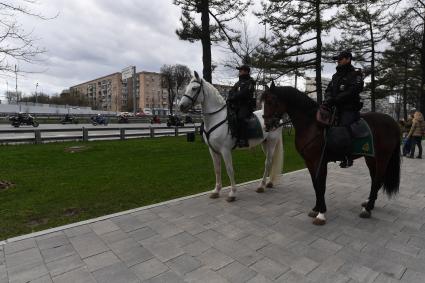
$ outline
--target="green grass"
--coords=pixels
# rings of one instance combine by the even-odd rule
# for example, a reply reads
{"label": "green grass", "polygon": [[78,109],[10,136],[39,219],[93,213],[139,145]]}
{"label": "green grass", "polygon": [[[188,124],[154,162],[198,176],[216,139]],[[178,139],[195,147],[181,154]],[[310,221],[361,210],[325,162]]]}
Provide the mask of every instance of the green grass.
{"label": "green grass", "polygon": [[[195,143],[187,143],[185,137],[170,137],[121,141],[105,141],[82,143],[75,142],[34,145],[0,146],[0,180],[7,180],[15,183],[14,187],[0,192],[0,240],[15,236],[104,215],[213,189],[215,181],[211,159],[206,146],[197,135]],[[237,183],[260,178],[263,170],[264,156],[259,146],[253,150],[234,151],[234,166]],[[294,136],[285,136],[285,157],[284,172],[304,168],[304,163],[295,151],[293,143]],[[86,151],[71,153],[64,150],[74,145],[87,146]],[[223,171],[223,185],[229,184],[225,169]]]}

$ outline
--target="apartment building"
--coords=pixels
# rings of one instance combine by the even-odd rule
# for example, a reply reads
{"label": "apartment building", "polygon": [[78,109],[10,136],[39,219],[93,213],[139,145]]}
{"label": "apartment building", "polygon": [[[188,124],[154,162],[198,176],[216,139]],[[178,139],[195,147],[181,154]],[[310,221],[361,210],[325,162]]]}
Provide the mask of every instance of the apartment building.
{"label": "apartment building", "polygon": [[168,91],[162,87],[162,77],[160,73],[143,71],[138,73],[135,72],[135,68],[131,69],[133,73],[129,74],[126,68],[123,72],[119,72],[76,85],[70,88],[71,93],[78,93],[87,97],[90,102],[90,106],[94,109],[98,110],[113,111],[126,111],[133,112],[135,107],[136,112],[146,110],[154,114],[166,114],[168,107]]}
{"label": "apartment building", "polygon": [[89,101],[92,108],[96,110],[111,111],[121,111],[122,105],[121,99],[122,95],[122,86],[121,73],[117,73],[119,72],[105,76],[86,82],[73,86],[69,89],[71,93],[76,93],[86,96]]}

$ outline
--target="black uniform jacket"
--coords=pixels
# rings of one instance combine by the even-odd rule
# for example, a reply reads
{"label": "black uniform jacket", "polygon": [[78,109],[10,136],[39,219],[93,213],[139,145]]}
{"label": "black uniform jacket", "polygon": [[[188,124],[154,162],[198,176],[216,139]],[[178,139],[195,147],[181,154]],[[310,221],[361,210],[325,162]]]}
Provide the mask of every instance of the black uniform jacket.
{"label": "black uniform jacket", "polygon": [[325,100],[330,104],[334,105],[341,111],[359,111],[362,106],[360,99],[360,93],[362,92],[364,83],[363,80],[363,76],[361,70],[355,68],[351,64],[347,65],[337,66],[337,73],[334,74],[331,81],[325,91]]}
{"label": "black uniform jacket", "polygon": [[248,75],[243,75],[239,77],[239,81],[233,86],[229,93],[228,99],[232,105],[238,108],[243,108],[248,107],[250,110],[253,106],[254,95],[255,89],[255,81]]}

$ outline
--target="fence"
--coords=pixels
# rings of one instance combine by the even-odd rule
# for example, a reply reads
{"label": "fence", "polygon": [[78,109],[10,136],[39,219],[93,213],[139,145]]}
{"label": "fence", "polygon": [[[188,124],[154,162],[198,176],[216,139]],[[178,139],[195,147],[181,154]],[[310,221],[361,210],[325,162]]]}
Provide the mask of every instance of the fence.
{"label": "fence", "polygon": [[[20,130],[16,129],[12,130],[0,130],[0,144],[31,143],[40,144],[44,142],[59,141],[65,141],[76,140],[81,141],[104,140],[115,139],[124,140],[130,138],[150,137],[152,138],[162,136],[175,136],[184,135],[188,133],[198,133],[201,126],[193,125],[195,126],[171,127],[160,126],[154,127],[128,127],[106,128],[88,128],[84,127],[80,128],[60,129],[28,129]],[[6,134],[31,134],[21,137],[12,137],[2,138]],[[63,133],[71,133],[68,135],[52,135],[52,134]],[[98,134],[89,134],[92,132],[97,133]],[[46,136],[45,134],[51,134]]]}

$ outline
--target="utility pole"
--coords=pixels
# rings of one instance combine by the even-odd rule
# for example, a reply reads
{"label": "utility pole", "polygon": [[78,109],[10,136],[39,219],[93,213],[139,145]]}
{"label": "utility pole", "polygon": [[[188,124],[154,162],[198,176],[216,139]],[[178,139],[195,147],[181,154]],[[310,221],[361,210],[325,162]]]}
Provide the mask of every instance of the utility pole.
{"label": "utility pole", "polygon": [[39,85],[37,81],[36,85],[35,98],[35,102],[37,105],[38,101],[38,92],[37,94],[38,85]]}

